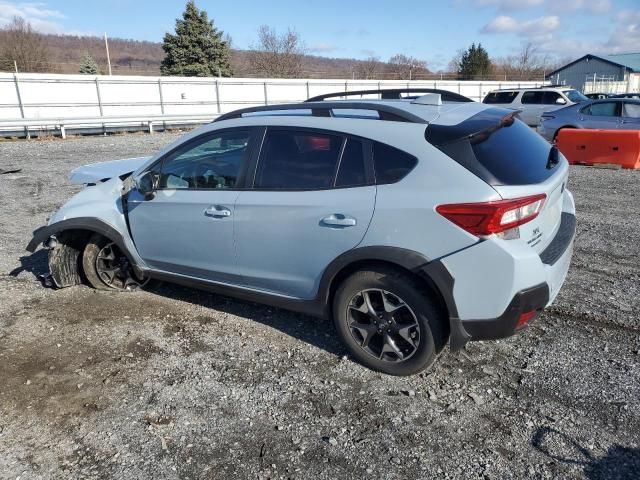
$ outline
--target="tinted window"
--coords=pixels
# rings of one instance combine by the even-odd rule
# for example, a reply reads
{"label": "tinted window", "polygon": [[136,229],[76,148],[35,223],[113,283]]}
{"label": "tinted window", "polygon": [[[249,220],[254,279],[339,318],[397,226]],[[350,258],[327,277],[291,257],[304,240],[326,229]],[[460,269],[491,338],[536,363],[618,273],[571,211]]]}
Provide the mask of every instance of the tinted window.
{"label": "tinted window", "polygon": [[364,146],[361,141],[353,139],[348,139],[341,159],[335,186],[338,187],[349,187],[365,185],[366,181],[365,167]]}
{"label": "tinted window", "polygon": [[[559,93],[552,91],[547,91],[543,92],[543,103],[548,105],[555,104],[557,104],[556,103],[558,99],[562,99],[562,97]],[[564,103],[567,101],[563,99]]]}
{"label": "tinted window", "polygon": [[373,154],[376,182],[378,184],[385,184],[394,183],[398,181],[408,174],[416,165],[417,159],[411,155],[392,147],[374,141]]}
{"label": "tinted window", "polygon": [[499,108],[489,108],[456,125],[430,125],[425,132],[426,139],[458,163],[491,185],[524,185],[542,182],[553,174],[557,159],[556,151],[543,138],[521,121],[513,118],[513,112]]}
{"label": "tinted window", "polygon": [[498,91],[496,92],[492,92],[487,95],[483,101],[483,103],[488,104],[507,104],[512,103],[517,96],[518,92],[516,91]]}
{"label": "tinted window", "polygon": [[625,103],[624,106],[624,117],[638,119],[640,119],[640,103]]}
{"label": "tinted window", "polygon": [[527,91],[523,93],[521,104],[538,104],[542,103],[543,95],[544,92],[538,91]]}
{"label": "tinted window", "polygon": [[520,120],[516,120],[494,132],[485,139],[481,137],[477,143],[472,143],[472,149],[478,161],[490,172],[500,184],[515,185],[538,183],[547,179],[553,172],[547,168],[551,147],[544,139]]}
{"label": "tinted window", "polygon": [[618,116],[617,111],[618,102],[603,102],[601,103],[596,103],[592,104],[586,113],[593,116]]}
{"label": "tinted window", "polygon": [[169,189],[210,189],[231,188],[235,186],[241,167],[247,153],[249,130],[236,130],[204,137],[187,147],[169,155],[162,164],[159,182],[159,187]]}
{"label": "tinted window", "polygon": [[343,140],[340,136],[292,130],[272,130],[267,132],[263,146],[255,181],[255,188],[275,189],[310,190],[332,188]]}

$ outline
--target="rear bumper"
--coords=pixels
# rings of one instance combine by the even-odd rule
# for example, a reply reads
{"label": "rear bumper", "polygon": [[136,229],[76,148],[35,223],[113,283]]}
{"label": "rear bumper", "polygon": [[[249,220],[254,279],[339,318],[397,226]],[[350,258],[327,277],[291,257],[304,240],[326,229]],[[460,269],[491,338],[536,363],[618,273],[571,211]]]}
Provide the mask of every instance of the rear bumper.
{"label": "rear bumper", "polygon": [[562,215],[561,224],[553,240],[540,255],[533,253],[530,247],[511,249],[505,249],[502,243],[489,241],[481,242],[475,246],[439,260],[451,277],[449,293],[443,293],[449,309],[452,338],[452,349],[457,349],[467,341],[496,339],[510,336],[535,319],[544,308],[553,302],[566,278],[570,264],[576,227],[575,215],[565,211]]}
{"label": "rear bumper", "polygon": [[470,341],[481,340],[493,340],[508,337],[514,334],[526,325],[518,326],[518,323],[522,315],[531,312],[535,312],[534,316],[527,320],[527,324],[534,320],[548,303],[550,297],[549,286],[545,283],[518,292],[514,297],[507,309],[502,315],[497,318],[493,319],[462,321],[462,325],[464,329],[470,337]]}

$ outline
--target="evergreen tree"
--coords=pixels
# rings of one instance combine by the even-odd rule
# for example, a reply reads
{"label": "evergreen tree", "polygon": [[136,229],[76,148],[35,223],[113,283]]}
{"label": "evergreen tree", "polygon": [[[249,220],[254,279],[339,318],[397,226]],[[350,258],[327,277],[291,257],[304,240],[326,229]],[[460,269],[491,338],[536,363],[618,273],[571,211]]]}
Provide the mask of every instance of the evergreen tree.
{"label": "evergreen tree", "polygon": [[93,75],[98,74],[99,68],[95,61],[87,51],[83,56],[80,64],[79,73],[84,74],[89,74]]}
{"label": "evergreen tree", "polygon": [[474,42],[463,54],[459,64],[458,73],[462,79],[474,79],[486,77],[490,74],[492,68],[490,59],[488,53],[480,43],[476,46]]}
{"label": "evergreen tree", "polygon": [[166,55],[161,65],[161,74],[179,76],[231,76],[232,72],[230,64],[230,49],[227,41],[223,40],[223,32],[215,28],[213,21],[209,21],[207,13],[198,9],[193,0],[188,0],[182,19],[176,19],[175,35],[169,33],[165,34],[162,47]]}

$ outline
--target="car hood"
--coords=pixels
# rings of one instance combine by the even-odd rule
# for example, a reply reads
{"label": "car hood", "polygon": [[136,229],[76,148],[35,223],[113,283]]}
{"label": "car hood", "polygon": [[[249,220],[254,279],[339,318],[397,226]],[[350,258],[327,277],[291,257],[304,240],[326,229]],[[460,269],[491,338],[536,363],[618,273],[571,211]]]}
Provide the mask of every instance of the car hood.
{"label": "car hood", "polygon": [[107,180],[115,176],[120,176],[134,171],[140,167],[152,157],[135,157],[137,158],[124,159],[90,164],[79,167],[71,171],[69,175],[69,180],[74,184],[80,184],[95,183]]}

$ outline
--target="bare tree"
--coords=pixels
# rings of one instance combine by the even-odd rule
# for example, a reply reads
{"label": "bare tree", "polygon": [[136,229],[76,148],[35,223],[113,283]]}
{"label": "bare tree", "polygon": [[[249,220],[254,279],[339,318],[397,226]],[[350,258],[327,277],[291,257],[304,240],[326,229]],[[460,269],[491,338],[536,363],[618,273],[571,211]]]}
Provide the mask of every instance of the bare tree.
{"label": "bare tree", "polygon": [[357,78],[362,79],[374,79],[378,77],[382,72],[384,67],[378,56],[377,57],[373,55],[362,61],[358,62],[355,68],[355,74]]}
{"label": "bare tree", "polygon": [[387,66],[387,70],[393,78],[405,80],[409,80],[429,73],[426,62],[403,54],[396,54],[389,59]]}
{"label": "bare tree", "polygon": [[14,61],[19,71],[28,72],[47,72],[51,71],[51,66],[48,60],[49,53],[45,43],[41,35],[34,31],[29,23],[20,17],[14,17],[11,23],[0,31],[0,70],[14,70]]}
{"label": "bare tree", "polygon": [[465,49],[458,49],[448,64],[447,68],[449,73],[458,74],[462,61],[463,57],[465,53]]}
{"label": "bare tree", "polygon": [[249,55],[249,62],[254,73],[267,77],[278,78],[296,78],[302,75],[303,62],[306,49],[299,35],[295,30],[291,29],[280,35],[272,28],[266,25],[261,25],[258,31],[258,45],[252,45]]}
{"label": "bare tree", "polygon": [[548,56],[539,54],[536,46],[529,42],[522,45],[521,49],[517,54],[494,61],[496,73],[504,75],[508,78],[518,79],[522,80],[539,79],[543,76],[545,72],[552,68],[552,64]]}

